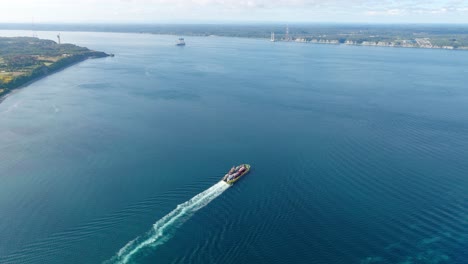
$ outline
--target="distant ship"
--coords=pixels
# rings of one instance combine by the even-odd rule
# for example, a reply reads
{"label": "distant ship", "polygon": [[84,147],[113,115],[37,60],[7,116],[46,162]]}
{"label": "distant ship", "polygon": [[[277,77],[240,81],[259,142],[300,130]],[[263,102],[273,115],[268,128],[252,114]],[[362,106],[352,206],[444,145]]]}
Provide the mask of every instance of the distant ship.
{"label": "distant ship", "polygon": [[186,44],[184,40],[184,38],[179,38],[177,43],[176,46],[185,46]]}
{"label": "distant ship", "polygon": [[237,166],[233,166],[230,170],[222,179],[222,180],[231,185],[233,184],[243,176],[249,172],[251,167],[249,164],[244,164]]}

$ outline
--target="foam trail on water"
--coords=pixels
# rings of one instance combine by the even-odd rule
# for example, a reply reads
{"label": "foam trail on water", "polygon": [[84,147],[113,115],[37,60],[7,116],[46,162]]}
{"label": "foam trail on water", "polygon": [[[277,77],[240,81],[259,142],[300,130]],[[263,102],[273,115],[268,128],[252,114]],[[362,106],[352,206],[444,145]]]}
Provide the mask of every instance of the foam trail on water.
{"label": "foam trail on water", "polygon": [[220,195],[231,186],[226,183],[221,181],[206,190],[198,194],[189,200],[183,203],[178,205],[175,209],[153,224],[153,228],[144,235],[129,242],[122,248],[118,252],[115,257],[108,261],[108,263],[129,263],[132,257],[144,248],[151,247],[153,248],[163,244],[169,239],[171,238],[175,230],[179,227],[197,211],[205,206]]}

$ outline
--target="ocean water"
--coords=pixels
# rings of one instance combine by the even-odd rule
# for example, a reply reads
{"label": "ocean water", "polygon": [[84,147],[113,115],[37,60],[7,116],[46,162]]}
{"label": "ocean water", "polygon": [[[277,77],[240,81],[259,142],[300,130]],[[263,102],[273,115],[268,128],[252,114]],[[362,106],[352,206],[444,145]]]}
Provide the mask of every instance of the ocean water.
{"label": "ocean water", "polygon": [[[186,47],[174,47],[177,36],[135,34],[60,32],[64,41],[115,54],[113,58],[87,60],[36,82],[11,94],[0,105],[0,263],[347,263],[468,263],[468,52],[458,51],[319,45],[292,43],[271,43],[267,40],[211,37],[189,37]],[[231,187],[218,182],[231,165],[250,163],[253,171]],[[0,31],[0,36],[31,35],[25,31]],[[54,39],[57,32],[38,32],[39,37]]]}

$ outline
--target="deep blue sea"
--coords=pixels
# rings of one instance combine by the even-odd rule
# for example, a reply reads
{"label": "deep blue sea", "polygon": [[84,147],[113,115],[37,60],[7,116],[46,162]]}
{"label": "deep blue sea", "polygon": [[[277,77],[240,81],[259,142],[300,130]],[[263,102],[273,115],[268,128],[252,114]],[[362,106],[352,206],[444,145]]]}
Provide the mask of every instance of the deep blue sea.
{"label": "deep blue sea", "polygon": [[[281,43],[272,43],[267,40],[213,37],[186,37],[187,47],[175,47],[176,36],[140,34],[61,32],[62,41],[116,54],[113,58],[87,60],[38,81],[9,95],[0,105],[0,263],[204,263],[282,263],[327,264],[468,263],[468,51],[459,51]],[[218,181],[230,167],[242,163],[252,164],[252,171],[231,188]],[[2,36],[31,35],[29,31],[0,31]],[[54,39],[58,32],[38,32],[39,37]]]}

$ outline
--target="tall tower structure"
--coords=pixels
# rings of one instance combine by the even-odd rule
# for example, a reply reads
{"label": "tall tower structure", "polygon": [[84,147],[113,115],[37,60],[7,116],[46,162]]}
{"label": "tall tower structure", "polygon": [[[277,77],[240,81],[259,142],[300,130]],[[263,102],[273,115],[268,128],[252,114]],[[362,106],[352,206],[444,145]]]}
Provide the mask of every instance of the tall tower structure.
{"label": "tall tower structure", "polygon": [[288,24],[286,27],[285,40],[286,41],[290,41],[289,28]]}
{"label": "tall tower structure", "polygon": [[61,44],[61,40],[60,33],[57,35],[58,42],[59,46]]}
{"label": "tall tower structure", "polygon": [[275,42],[275,33],[273,32],[271,32],[271,37],[270,41],[273,42]]}

